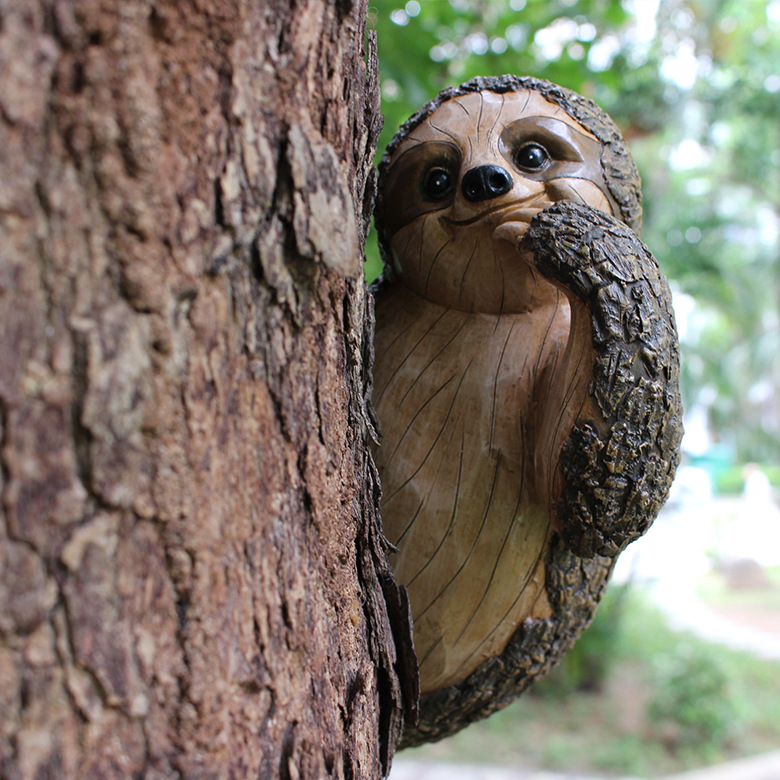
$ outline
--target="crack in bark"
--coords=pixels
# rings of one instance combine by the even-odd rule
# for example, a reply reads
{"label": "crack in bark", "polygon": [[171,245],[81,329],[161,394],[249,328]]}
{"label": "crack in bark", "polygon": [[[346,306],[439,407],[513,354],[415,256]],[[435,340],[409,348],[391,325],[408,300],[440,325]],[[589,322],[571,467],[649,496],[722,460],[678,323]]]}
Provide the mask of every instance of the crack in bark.
{"label": "crack in bark", "polygon": [[8,426],[9,412],[9,405],[0,394],[0,488],[0,517],[5,535],[12,539],[10,524],[8,520],[6,512],[7,502],[7,495],[11,482],[11,473],[6,458],[7,449],[9,444]]}
{"label": "crack in bark", "polygon": [[83,424],[82,419],[84,404],[88,388],[87,371],[88,362],[87,353],[87,337],[85,333],[71,328],[71,337],[73,352],[73,359],[71,373],[72,397],[70,422],[77,473],[81,483],[93,500],[99,501],[92,488],[92,469],[90,447],[92,440],[92,434]]}

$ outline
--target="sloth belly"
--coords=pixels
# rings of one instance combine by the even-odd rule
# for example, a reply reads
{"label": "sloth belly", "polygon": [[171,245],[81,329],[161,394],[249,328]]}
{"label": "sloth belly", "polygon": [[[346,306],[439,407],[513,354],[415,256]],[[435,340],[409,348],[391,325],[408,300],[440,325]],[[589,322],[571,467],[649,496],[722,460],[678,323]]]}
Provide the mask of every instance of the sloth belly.
{"label": "sloth belly", "polygon": [[382,514],[386,535],[400,549],[392,561],[397,580],[408,587],[414,620],[415,642],[424,693],[459,682],[486,660],[499,654],[523,619],[547,617],[551,612],[545,589],[545,556],[552,532],[548,518],[533,498],[533,472],[530,437],[537,414],[532,400],[545,355],[559,352],[567,318],[553,307],[532,314],[490,315],[460,312],[392,291],[378,299],[375,380],[375,406],[382,431],[382,444],[376,453],[383,489]]}

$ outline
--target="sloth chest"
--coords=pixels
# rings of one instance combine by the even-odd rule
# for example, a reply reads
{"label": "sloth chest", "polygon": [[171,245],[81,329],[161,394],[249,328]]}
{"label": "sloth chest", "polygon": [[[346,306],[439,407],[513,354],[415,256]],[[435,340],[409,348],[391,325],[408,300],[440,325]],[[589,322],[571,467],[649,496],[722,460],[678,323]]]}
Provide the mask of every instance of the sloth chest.
{"label": "sloth chest", "polygon": [[496,490],[491,474],[512,474],[511,485],[502,486],[517,498],[528,489],[531,467],[528,458],[542,391],[540,387],[550,355],[561,351],[561,319],[555,310],[530,314],[492,315],[469,313],[428,304],[404,310],[398,296],[377,306],[377,323],[374,403],[382,430],[382,445],[377,455],[387,504],[395,490],[425,492],[430,511],[436,511],[437,496],[445,508],[466,484],[471,496]]}
{"label": "sloth chest", "polygon": [[397,579],[408,587],[412,607],[423,690],[432,690],[447,684],[502,648],[521,618],[546,615],[549,609],[544,592],[544,550],[550,534],[549,522],[532,500],[530,449],[538,382],[543,375],[544,356],[555,328],[541,328],[526,315],[487,316],[437,308],[411,312],[408,325],[398,307],[383,308],[377,307],[375,404],[383,435],[377,458],[383,489],[382,516],[388,538],[400,549],[393,563]]}

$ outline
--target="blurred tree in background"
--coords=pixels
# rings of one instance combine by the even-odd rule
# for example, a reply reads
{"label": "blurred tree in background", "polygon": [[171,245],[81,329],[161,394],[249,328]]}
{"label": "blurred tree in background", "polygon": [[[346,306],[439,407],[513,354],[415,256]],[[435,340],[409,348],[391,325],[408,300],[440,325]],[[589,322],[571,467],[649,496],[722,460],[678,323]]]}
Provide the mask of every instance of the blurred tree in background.
{"label": "blurred tree in background", "polygon": [[[644,181],[645,224],[642,236],[672,281],[683,350],[683,392],[688,414],[686,448],[697,456],[718,445],[738,460],[780,461],[780,71],[780,0],[408,0],[371,0],[368,21],[378,32],[384,128],[380,149],[414,110],[444,87],[478,75],[512,73],[546,78],[594,99],[619,123],[630,144]],[[378,251],[370,246],[367,276],[374,277],[379,269]]]}

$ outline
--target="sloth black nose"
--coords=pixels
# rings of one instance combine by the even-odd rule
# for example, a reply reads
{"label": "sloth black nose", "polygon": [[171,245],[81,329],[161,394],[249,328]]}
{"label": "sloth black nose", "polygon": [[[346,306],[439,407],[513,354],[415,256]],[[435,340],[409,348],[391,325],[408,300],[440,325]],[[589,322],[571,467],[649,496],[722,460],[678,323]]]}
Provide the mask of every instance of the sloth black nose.
{"label": "sloth black nose", "polygon": [[511,174],[503,168],[495,165],[485,165],[471,169],[465,174],[462,181],[462,190],[466,199],[472,202],[479,202],[500,196],[510,191],[513,185]]}

